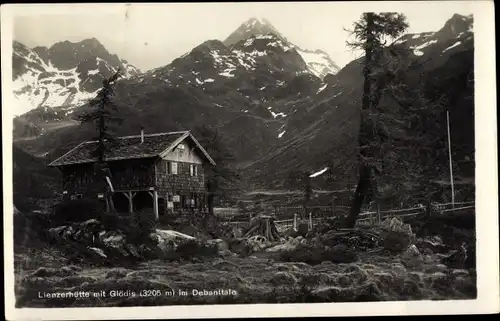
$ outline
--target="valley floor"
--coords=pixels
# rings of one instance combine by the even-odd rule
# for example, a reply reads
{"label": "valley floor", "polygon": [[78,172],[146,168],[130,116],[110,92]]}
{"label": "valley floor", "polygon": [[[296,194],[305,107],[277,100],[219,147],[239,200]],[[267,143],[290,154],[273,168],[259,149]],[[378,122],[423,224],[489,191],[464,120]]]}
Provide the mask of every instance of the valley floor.
{"label": "valley floor", "polygon": [[[141,263],[135,266],[110,268],[67,265],[54,249],[29,250],[17,251],[15,258],[16,290],[16,307],[80,307],[125,306],[187,305],[204,304],[269,303],[332,302],[355,302],[366,301],[472,299],[476,298],[476,281],[475,270],[451,269],[439,263],[439,257],[433,254],[424,256],[419,260],[409,260],[399,256],[384,256],[366,253],[360,256],[358,262],[337,264],[327,261],[315,266],[300,262],[279,262],[273,253],[264,252],[245,257],[220,257],[186,261],[167,262],[158,260]],[[88,292],[89,298],[53,298],[47,297],[69,292]],[[180,295],[179,290],[185,291],[185,295]]]}

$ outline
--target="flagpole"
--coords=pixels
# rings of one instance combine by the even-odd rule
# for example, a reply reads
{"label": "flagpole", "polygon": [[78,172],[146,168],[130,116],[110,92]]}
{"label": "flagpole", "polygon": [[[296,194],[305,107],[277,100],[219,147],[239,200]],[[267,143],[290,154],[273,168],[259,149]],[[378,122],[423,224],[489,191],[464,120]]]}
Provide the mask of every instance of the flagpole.
{"label": "flagpole", "polygon": [[449,116],[449,112],[447,109],[447,126],[448,142],[449,162],[450,178],[452,197],[452,206],[454,209],[455,205],[455,198],[454,187],[453,174],[452,163],[451,144],[450,129]]}

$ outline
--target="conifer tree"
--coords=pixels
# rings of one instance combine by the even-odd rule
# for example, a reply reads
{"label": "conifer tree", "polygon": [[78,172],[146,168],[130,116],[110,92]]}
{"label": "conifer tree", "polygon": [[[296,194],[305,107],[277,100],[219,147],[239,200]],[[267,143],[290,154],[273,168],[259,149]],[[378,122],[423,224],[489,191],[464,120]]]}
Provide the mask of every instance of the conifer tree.
{"label": "conifer tree", "polygon": [[348,227],[353,227],[364,203],[368,203],[377,196],[377,186],[376,175],[381,172],[381,142],[387,135],[383,127],[379,126],[379,105],[384,77],[376,79],[375,74],[384,54],[388,41],[401,35],[408,27],[405,15],[397,13],[378,13],[369,12],[363,14],[360,20],[354,23],[354,28],[351,32],[355,39],[354,43],[349,41],[347,45],[354,49],[361,49],[365,52],[363,71],[364,78],[360,125],[358,140],[359,146],[359,160],[360,164],[358,181],[348,218],[346,223]]}
{"label": "conifer tree", "polygon": [[98,142],[96,148],[92,152],[92,156],[97,157],[97,162],[94,168],[94,174],[98,183],[103,186],[107,212],[111,211],[115,211],[114,203],[112,199],[112,194],[114,190],[112,183],[111,173],[106,162],[106,153],[112,146],[116,140],[110,129],[111,123],[119,123],[123,120],[117,116],[118,109],[113,99],[115,92],[116,81],[121,77],[120,70],[108,78],[103,80],[102,86],[95,97],[89,100],[88,105],[91,110],[80,115],[78,119],[82,124],[91,123],[96,127],[98,133],[97,140]]}

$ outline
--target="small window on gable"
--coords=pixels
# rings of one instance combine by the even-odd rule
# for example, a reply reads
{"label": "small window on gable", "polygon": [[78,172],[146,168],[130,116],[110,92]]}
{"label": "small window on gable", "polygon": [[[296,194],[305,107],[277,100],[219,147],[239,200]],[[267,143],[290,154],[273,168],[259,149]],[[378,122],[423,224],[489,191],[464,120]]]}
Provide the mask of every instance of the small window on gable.
{"label": "small window on gable", "polygon": [[170,174],[178,174],[178,163],[176,162],[168,162],[167,165],[167,173]]}

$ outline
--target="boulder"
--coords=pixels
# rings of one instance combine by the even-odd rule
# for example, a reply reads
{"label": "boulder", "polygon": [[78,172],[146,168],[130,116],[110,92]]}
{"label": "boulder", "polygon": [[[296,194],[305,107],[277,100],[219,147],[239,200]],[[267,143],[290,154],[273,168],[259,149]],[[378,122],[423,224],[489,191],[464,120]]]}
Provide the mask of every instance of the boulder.
{"label": "boulder", "polygon": [[285,242],[287,243],[279,244],[277,245],[266,249],[266,252],[274,252],[289,251],[293,250],[297,247],[296,246],[289,242]]}
{"label": "boulder", "polygon": [[449,251],[449,247],[445,245],[439,236],[434,236],[428,238],[418,239],[416,242],[417,247],[422,251],[426,253],[432,254],[437,253],[445,253]]}
{"label": "boulder", "polygon": [[402,220],[397,217],[391,217],[389,218],[388,218],[383,222],[381,226],[383,230],[389,231],[403,233],[407,235],[411,244],[415,242],[416,238],[415,234],[412,231],[410,224],[405,224]]}
{"label": "boulder", "polygon": [[409,246],[403,254],[402,257],[406,259],[418,260],[422,260],[423,258],[420,252],[417,247],[413,244]]}
{"label": "boulder", "polygon": [[229,246],[226,241],[225,241],[221,239],[211,239],[213,240],[208,240],[207,243],[208,245],[212,245],[216,246],[219,252],[229,250]]}
{"label": "boulder", "polygon": [[103,250],[99,248],[91,247],[89,247],[90,250],[95,253],[99,256],[103,258],[107,258],[107,257]]}
{"label": "boulder", "polygon": [[264,237],[259,235],[255,235],[247,239],[247,243],[249,246],[252,252],[258,252],[262,251],[271,246],[271,243]]}
{"label": "boulder", "polygon": [[157,247],[161,252],[166,253],[173,251],[181,244],[190,240],[195,240],[195,238],[189,235],[175,231],[171,230],[166,230],[156,229],[156,231],[150,234],[150,238],[155,241],[156,241]]}

